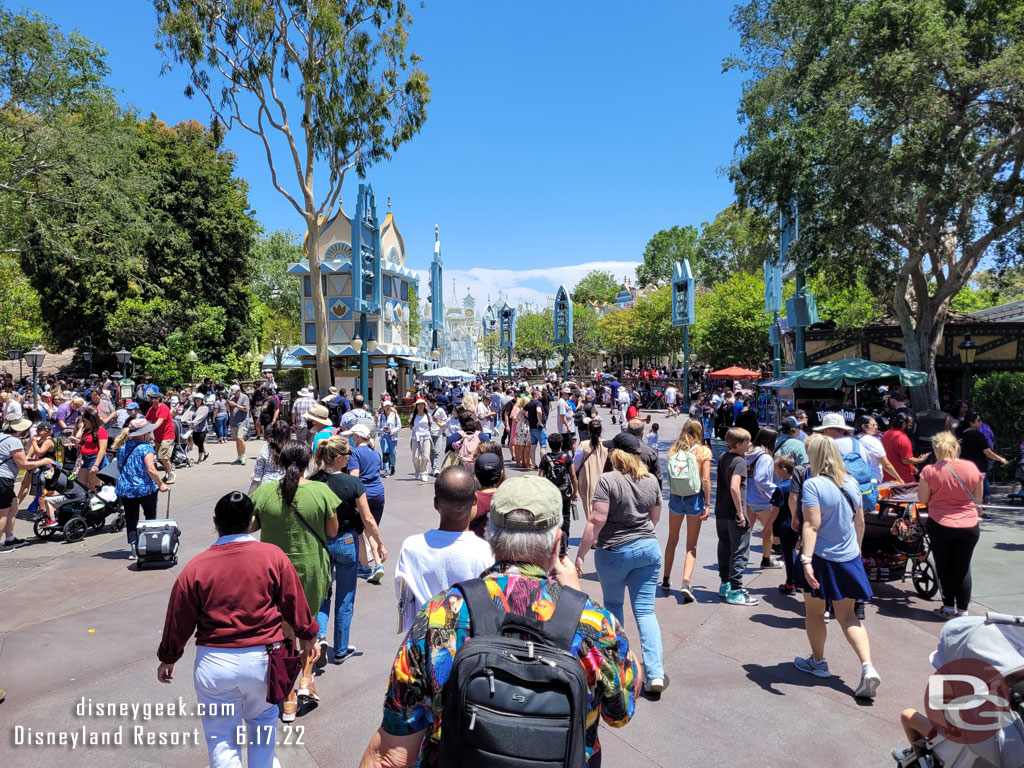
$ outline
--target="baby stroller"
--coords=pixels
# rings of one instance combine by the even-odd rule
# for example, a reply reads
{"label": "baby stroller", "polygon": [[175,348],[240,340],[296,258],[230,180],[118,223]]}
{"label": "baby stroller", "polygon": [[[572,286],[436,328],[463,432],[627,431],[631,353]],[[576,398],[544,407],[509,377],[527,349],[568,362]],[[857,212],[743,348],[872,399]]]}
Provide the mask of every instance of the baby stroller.
{"label": "baby stroller", "polygon": [[62,533],[66,542],[73,543],[84,539],[89,529],[96,531],[101,529],[110,515],[116,516],[110,522],[110,530],[117,533],[126,526],[123,506],[115,493],[111,476],[98,473],[105,486],[98,492],[94,492],[77,482],[68,470],[50,467],[43,474],[43,483],[48,497],[59,495],[64,498],[56,509],[57,525],[46,525],[47,517],[44,504],[34,522],[33,528],[36,537],[44,540],[51,539],[58,532]]}
{"label": "baby stroller", "polygon": [[865,515],[865,530],[862,548],[862,557],[869,580],[875,582],[903,582],[909,573],[917,594],[926,600],[934,597],[939,588],[936,568],[930,554],[930,547],[926,532],[927,509],[925,505],[917,503],[917,484],[885,484],[880,486],[877,509]]}
{"label": "baby stroller", "polygon": [[173,421],[175,438],[173,444],[171,460],[172,465],[175,469],[194,466],[196,462],[190,458],[189,451],[189,440],[192,430],[184,428],[180,419],[176,418]]}

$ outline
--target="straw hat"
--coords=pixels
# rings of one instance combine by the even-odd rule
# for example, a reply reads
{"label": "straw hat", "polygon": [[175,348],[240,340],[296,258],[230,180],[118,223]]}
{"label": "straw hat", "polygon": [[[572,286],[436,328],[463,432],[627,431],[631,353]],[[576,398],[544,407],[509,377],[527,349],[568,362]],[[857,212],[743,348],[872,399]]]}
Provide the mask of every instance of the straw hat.
{"label": "straw hat", "polygon": [[316,404],[309,408],[305,415],[306,419],[320,424],[326,426],[332,425],[328,409],[324,405]]}

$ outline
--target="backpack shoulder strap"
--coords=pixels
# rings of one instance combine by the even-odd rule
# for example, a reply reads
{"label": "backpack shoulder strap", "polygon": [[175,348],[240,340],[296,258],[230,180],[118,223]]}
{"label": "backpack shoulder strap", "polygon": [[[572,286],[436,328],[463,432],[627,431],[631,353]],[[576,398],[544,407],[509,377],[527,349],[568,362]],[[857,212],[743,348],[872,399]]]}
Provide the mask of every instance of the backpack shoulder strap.
{"label": "backpack shoulder strap", "polygon": [[586,603],[587,595],[580,591],[567,587],[563,587],[552,618],[543,623],[543,633],[552,644],[561,649],[567,651],[571,649],[579,623],[580,618]]}
{"label": "backpack shoulder strap", "polygon": [[478,578],[461,582],[455,585],[463,595],[470,615],[470,634],[474,637],[492,635],[497,635],[501,616],[483,580]]}

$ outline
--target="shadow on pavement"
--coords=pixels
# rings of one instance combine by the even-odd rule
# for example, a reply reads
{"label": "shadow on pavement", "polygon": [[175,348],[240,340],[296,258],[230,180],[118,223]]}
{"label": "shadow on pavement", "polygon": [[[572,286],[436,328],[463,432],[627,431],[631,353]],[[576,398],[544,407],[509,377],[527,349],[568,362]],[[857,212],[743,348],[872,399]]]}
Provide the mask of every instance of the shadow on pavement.
{"label": "shadow on pavement", "polygon": [[757,684],[765,691],[775,695],[786,695],[784,691],[775,689],[776,683],[807,688],[816,687],[825,687],[852,696],[853,690],[839,678],[834,676],[827,679],[818,678],[812,675],[800,671],[790,662],[785,662],[774,665],[765,666],[754,664],[746,664],[742,665],[748,679]]}
{"label": "shadow on pavement", "polygon": [[804,619],[801,617],[789,617],[768,613],[759,613],[749,616],[750,621],[774,628],[781,629],[804,629]]}
{"label": "shadow on pavement", "polygon": [[103,559],[128,561],[130,552],[126,549],[121,550],[117,550],[93,553],[92,557],[97,557]]}

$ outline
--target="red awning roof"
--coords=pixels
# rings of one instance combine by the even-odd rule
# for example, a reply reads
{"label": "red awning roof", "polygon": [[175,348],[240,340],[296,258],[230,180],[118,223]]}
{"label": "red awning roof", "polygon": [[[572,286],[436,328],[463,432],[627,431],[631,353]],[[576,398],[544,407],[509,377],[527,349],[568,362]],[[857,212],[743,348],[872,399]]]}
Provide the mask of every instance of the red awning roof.
{"label": "red awning roof", "polygon": [[709,378],[734,379],[757,379],[761,378],[760,372],[746,369],[734,366],[709,373]]}

